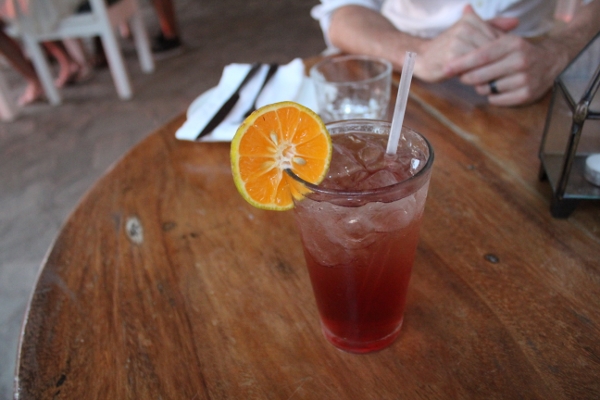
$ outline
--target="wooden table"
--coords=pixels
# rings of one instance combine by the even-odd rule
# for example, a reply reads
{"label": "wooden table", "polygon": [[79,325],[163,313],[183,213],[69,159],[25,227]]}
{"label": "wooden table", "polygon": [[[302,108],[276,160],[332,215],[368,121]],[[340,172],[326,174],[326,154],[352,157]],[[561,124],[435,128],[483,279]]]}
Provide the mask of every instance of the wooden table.
{"label": "wooden table", "polygon": [[414,82],[405,122],[431,140],[436,157],[402,333],[391,347],[375,354],[353,355],[337,350],[323,339],[292,213],[255,210],[238,195],[231,179],[228,145],[175,141],[174,132],[184,121],[183,114],[146,138],[101,178],[67,220],[45,262],[30,305],[22,338],[18,363],[16,393],[19,399],[324,399],[470,398],[577,399],[600,398],[600,208],[598,203],[582,203],[568,220],[552,219],[549,210],[551,192],[547,182],[538,182],[538,151],[549,99],[524,108],[494,108],[455,81],[436,86]]}

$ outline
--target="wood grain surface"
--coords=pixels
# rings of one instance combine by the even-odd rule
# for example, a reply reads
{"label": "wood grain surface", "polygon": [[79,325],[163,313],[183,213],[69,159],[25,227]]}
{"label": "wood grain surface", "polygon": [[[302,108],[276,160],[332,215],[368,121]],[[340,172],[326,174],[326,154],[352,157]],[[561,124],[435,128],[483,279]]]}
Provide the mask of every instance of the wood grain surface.
{"label": "wood grain surface", "polygon": [[21,343],[15,397],[21,399],[348,399],[451,398],[596,399],[600,397],[600,207],[597,202],[581,203],[568,220],[552,219],[549,210],[551,195],[547,182],[538,182],[538,151],[549,100],[522,108],[494,108],[455,81],[432,86],[414,82],[404,124],[424,134],[435,148],[435,161],[402,333],[393,346],[374,354],[354,355],[337,350],[323,339],[297,232],[291,213],[255,210],[238,195],[231,178],[228,144],[175,141],[174,132],[184,121],[183,114],[146,138],[105,174],[69,217],[45,261],[30,305]]}

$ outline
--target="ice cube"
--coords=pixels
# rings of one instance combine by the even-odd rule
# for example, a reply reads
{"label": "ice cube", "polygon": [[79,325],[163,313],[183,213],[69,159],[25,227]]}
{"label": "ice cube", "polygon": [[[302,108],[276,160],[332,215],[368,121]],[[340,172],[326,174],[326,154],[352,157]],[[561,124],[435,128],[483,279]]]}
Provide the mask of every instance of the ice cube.
{"label": "ice cube", "polygon": [[346,148],[334,145],[334,153],[332,157],[334,161],[331,163],[332,171],[336,173],[336,175],[341,176],[348,176],[352,175],[356,171],[362,169],[360,162],[356,158],[352,151]]}
{"label": "ice cube", "polygon": [[332,267],[351,263],[356,257],[352,251],[357,247],[362,247],[361,238],[357,236],[359,228],[348,214],[354,210],[326,203],[320,203],[305,199],[296,211],[296,217],[302,221],[299,225],[301,229],[302,240],[306,249],[319,264]]}
{"label": "ice cube", "polygon": [[[391,203],[386,204],[386,209],[380,213],[378,218],[374,221],[375,229],[381,232],[388,231],[390,226],[392,226],[396,229],[401,229],[407,227],[419,214],[418,204],[414,194],[401,200]],[[380,218],[385,215],[388,217]]]}
{"label": "ice cube", "polygon": [[387,170],[380,170],[375,173],[367,177],[360,182],[358,184],[359,189],[365,190],[366,189],[373,189],[392,185],[398,182],[398,180],[395,174]]}
{"label": "ice cube", "polygon": [[358,152],[358,157],[359,161],[363,164],[366,170],[370,172],[374,172],[379,170],[385,168],[385,160],[384,162],[385,150],[381,146],[370,143],[367,142]]}

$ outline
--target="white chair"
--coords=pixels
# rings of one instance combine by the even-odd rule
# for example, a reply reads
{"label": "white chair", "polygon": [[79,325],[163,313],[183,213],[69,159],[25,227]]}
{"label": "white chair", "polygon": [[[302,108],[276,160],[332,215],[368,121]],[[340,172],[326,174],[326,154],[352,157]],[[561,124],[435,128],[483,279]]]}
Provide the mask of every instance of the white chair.
{"label": "white chair", "polygon": [[[92,12],[84,12],[70,15],[61,19],[57,27],[47,33],[34,33],[36,29],[22,29],[18,34],[21,38],[26,51],[29,55],[38,74],[50,103],[56,105],[61,103],[61,98],[55,86],[45,54],[41,46],[41,42],[47,41],[100,36],[118,95],[122,99],[129,99],[133,96],[131,86],[119,44],[114,31],[122,24],[129,23],[135,43],[142,71],[149,73],[154,70],[154,64],[147,33],[145,28],[141,11],[137,0],[121,0],[107,7],[105,0],[89,0]],[[21,16],[21,24],[27,24],[27,16]]]}

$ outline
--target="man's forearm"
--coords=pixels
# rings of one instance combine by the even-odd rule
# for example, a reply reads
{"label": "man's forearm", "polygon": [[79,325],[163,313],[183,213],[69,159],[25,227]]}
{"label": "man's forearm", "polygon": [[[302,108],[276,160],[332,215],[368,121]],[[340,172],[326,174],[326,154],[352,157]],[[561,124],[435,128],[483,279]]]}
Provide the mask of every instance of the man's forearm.
{"label": "man's forearm", "polygon": [[600,30],[600,0],[594,0],[588,4],[579,8],[571,21],[567,24],[558,25],[547,37],[542,43],[544,46],[549,47],[557,54],[562,54],[566,61],[560,60],[563,67],[567,65],[569,61],[576,57],[583,48]]}
{"label": "man's forearm", "polygon": [[342,7],[334,12],[329,31],[329,37],[333,45],[346,52],[383,57],[391,61],[395,69],[401,69],[404,57],[406,51],[417,51],[423,40],[400,32],[384,17],[376,11],[358,6],[351,5]]}

